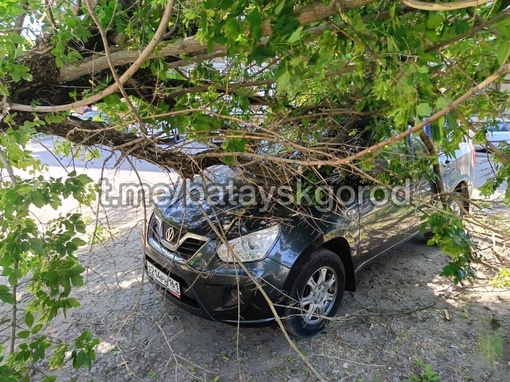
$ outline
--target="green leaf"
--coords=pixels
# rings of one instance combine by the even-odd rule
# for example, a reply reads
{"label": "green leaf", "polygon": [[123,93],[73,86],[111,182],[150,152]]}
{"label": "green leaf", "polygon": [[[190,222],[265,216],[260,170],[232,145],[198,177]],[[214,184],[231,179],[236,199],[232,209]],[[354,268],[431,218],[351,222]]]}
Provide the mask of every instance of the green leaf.
{"label": "green leaf", "polygon": [[426,23],[426,27],[429,29],[435,29],[442,25],[444,19],[443,15],[439,12],[428,12],[428,15]]}
{"label": "green leaf", "polygon": [[275,7],[274,14],[277,16],[281,13],[285,6],[285,0],[283,0]]}
{"label": "green leaf", "polygon": [[76,308],[81,306],[81,305],[77,299],[73,298],[68,298],[66,301],[66,306],[72,308]]}
{"label": "green leaf", "polygon": [[234,165],[235,161],[235,158],[231,156],[226,156],[223,158],[223,162],[227,165],[229,166]]}
{"label": "green leaf", "polygon": [[507,44],[503,44],[498,50],[497,55],[497,59],[498,63],[500,66],[504,64],[507,59],[507,58],[510,48]]}
{"label": "green leaf", "polygon": [[229,138],[224,145],[225,150],[231,152],[244,152],[246,151],[245,144],[246,146],[246,141],[245,139],[235,138]]}
{"label": "green leaf", "polygon": [[233,0],[220,0],[218,6],[218,8],[222,10],[226,10],[231,9],[233,4]]}
{"label": "green leaf", "polygon": [[0,83],[0,95],[4,96],[8,96],[9,94],[8,88],[4,85],[5,84]]}
{"label": "green leaf", "polygon": [[11,285],[13,285],[17,284],[18,280],[18,276],[16,272],[14,271],[9,275],[8,280]]}
{"label": "green leaf", "polygon": [[31,334],[37,334],[43,327],[43,325],[42,324],[38,324],[33,327],[31,332],[33,333]]}
{"label": "green leaf", "polygon": [[83,286],[84,284],[83,277],[80,275],[76,275],[71,278],[71,282],[73,286]]}
{"label": "green leaf", "polygon": [[442,116],[438,118],[437,123],[440,129],[442,130],[444,128],[445,124],[445,116]]}
{"label": "green leaf", "polygon": [[416,108],[416,112],[419,117],[424,117],[429,116],[432,112],[433,110],[431,106],[427,103],[420,103]]}
{"label": "green leaf", "polygon": [[290,71],[285,71],[277,80],[277,87],[278,91],[284,92],[287,90],[290,83],[291,76],[289,72]]}
{"label": "green leaf", "polygon": [[471,24],[464,20],[458,20],[453,24],[453,28],[458,35],[459,33],[459,35],[468,31],[471,29]]}
{"label": "green leaf", "polygon": [[429,69],[428,66],[424,65],[417,67],[417,72],[421,74],[427,74],[429,73]]}
{"label": "green leaf", "polygon": [[[444,126],[444,117],[440,123],[432,123],[431,127],[432,133],[432,137],[434,141],[434,142],[439,143],[442,141],[443,137],[443,131],[442,127]],[[442,126],[441,124],[442,122]]]}
{"label": "green leaf", "polygon": [[88,175],[84,174],[81,174],[76,177],[76,179],[83,185],[84,185],[92,182],[92,180]]}
{"label": "green leaf", "polygon": [[292,33],[289,37],[287,41],[292,44],[298,41],[302,38],[302,33],[303,27],[301,26]]}
{"label": "green leaf", "polygon": [[31,333],[31,332],[27,330],[28,331],[21,331],[17,333],[17,337],[20,338],[25,339],[29,337]]}
{"label": "green leaf", "polygon": [[33,314],[29,311],[26,311],[25,314],[25,322],[28,327],[32,327],[32,326],[34,322],[34,318]]}
{"label": "green leaf", "polygon": [[450,103],[445,97],[440,97],[436,100],[435,105],[437,111],[438,111],[442,110],[447,107]]}
{"label": "green leaf", "polygon": [[119,103],[120,103],[120,98],[118,94],[112,94],[106,97],[105,97],[104,101],[106,105],[115,105]]}
{"label": "green leaf", "polygon": [[42,208],[46,203],[46,201],[43,195],[38,191],[33,191],[31,195],[31,199],[34,206],[38,208]]}
{"label": "green leaf", "polygon": [[14,302],[13,297],[11,291],[9,287],[5,285],[0,285],[0,300],[4,302],[4,303],[13,304]]}
{"label": "green leaf", "polygon": [[253,49],[252,54],[253,59],[258,63],[256,64],[262,64],[265,60],[269,58],[274,57],[274,50],[269,44],[264,46],[262,45],[258,45]]}
{"label": "green leaf", "polygon": [[63,367],[65,360],[67,351],[69,350],[69,345],[67,344],[62,343],[57,346],[52,355],[50,358],[49,363],[50,370],[59,369]]}
{"label": "green leaf", "polygon": [[16,33],[13,33],[9,35],[9,40],[15,44],[23,44],[28,41],[22,36]]}

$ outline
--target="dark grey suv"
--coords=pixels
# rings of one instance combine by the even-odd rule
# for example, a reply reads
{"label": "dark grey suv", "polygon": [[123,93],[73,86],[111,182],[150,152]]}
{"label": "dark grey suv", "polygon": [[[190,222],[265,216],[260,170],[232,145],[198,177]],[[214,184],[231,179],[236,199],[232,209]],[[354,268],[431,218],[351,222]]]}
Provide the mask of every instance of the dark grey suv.
{"label": "dark grey suv", "polygon": [[[209,319],[232,323],[260,324],[275,321],[268,298],[291,334],[304,336],[317,333],[338,310],[345,290],[355,291],[355,274],[371,260],[419,233],[422,210],[430,205],[434,182],[423,179],[399,183],[396,187],[383,188],[352,175],[330,174],[328,187],[318,192],[320,203],[308,200],[307,187],[303,186],[296,194],[296,184],[273,189],[258,185],[253,174],[238,172],[222,165],[208,170],[206,174],[179,185],[156,206],[148,224],[144,265],[150,279],[169,300],[190,312]],[[461,144],[454,158],[440,155],[439,159],[446,191],[463,198],[450,198],[453,210],[467,209],[474,173],[474,148],[466,139]],[[393,147],[406,160],[418,160],[428,152],[417,139],[409,139]],[[374,143],[367,138],[365,144]]]}

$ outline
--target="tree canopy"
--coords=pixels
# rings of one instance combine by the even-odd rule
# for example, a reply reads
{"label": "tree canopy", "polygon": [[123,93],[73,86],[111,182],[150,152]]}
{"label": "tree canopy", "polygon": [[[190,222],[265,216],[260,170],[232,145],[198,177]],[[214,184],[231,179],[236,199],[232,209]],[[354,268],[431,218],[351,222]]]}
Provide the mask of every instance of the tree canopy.
{"label": "tree canopy", "polygon": [[[410,0],[398,1],[230,1],[226,0],[190,1],[87,1],[72,2],[3,2],[0,36],[3,60],[0,68],[1,130],[29,128],[41,132],[63,136],[73,142],[86,145],[105,144],[130,154],[179,171],[187,177],[208,166],[223,162],[240,165],[261,159],[250,144],[254,139],[285,139],[297,145],[333,123],[340,116],[354,120],[362,116],[381,117],[399,132],[433,114],[435,139],[446,136],[444,126],[465,132],[469,129],[467,117],[490,118],[504,114],[508,95],[497,91],[497,85],[508,71],[510,10],[506,1],[468,1],[437,3]],[[212,131],[224,131],[227,139],[222,146],[193,155],[154,145],[156,138],[146,127],[164,119],[167,134],[170,126],[202,141]],[[108,124],[69,117],[70,111],[93,103],[108,115]],[[293,161],[301,165],[319,164],[330,159],[322,156]],[[246,128],[248,123],[259,125],[253,133]]]}

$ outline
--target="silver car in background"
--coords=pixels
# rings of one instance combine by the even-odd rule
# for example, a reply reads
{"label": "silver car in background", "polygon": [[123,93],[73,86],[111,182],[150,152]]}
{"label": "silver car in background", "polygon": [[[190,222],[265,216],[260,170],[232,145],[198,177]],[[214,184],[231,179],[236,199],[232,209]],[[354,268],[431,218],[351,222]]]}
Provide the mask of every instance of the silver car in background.
{"label": "silver car in background", "polygon": [[506,145],[510,143],[510,120],[504,120],[496,123],[492,125],[487,126],[487,131],[486,135],[487,141],[492,143],[496,147],[500,147]]}
{"label": "silver car in background", "polygon": [[[483,151],[491,148],[488,143],[492,144],[494,147],[499,148],[504,146],[510,143],[510,119],[497,118],[492,121],[483,122],[476,119],[472,118],[474,126],[477,126],[478,130],[485,130],[485,142],[479,143],[475,143],[474,146],[476,151]],[[469,134],[472,136],[475,134]]]}

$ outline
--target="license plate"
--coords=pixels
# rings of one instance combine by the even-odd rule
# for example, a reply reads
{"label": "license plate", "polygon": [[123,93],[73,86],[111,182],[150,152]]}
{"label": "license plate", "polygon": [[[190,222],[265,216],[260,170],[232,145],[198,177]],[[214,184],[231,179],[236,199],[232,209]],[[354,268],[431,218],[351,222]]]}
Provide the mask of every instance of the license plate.
{"label": "license plate", "polygon": [[149,276],[157,283],[165,288],[172,294],[178,298],[182,297],[181,296],[180,288],[180,284],[176,281],[160,270],[153,265],[147,262],[147,272]]}

